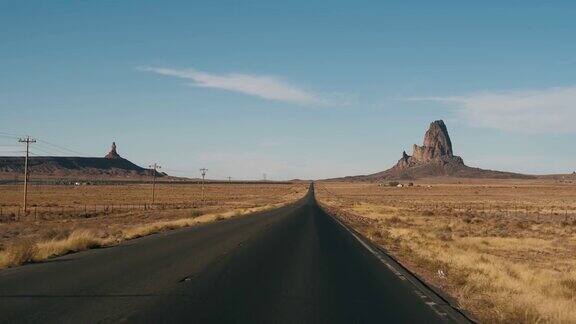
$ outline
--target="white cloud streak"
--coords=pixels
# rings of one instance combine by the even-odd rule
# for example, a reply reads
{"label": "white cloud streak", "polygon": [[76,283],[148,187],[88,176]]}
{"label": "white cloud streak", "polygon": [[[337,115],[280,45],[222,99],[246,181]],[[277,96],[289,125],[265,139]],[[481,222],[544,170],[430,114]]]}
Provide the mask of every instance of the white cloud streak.
{"label": "white cloud streak", "polygon": [[281,80],[277,77],[260,75],[253,75],[234,73],[219,75],[205,72],[194,69],[176,69],[156,67],[140,67],[138,70],[156,73],[157,74],[176,77],[192,81],[190,84],[194,86],[219,89],[246,94],[266,99],[278,101],[294,103],[302,105],[314,105],[323,104],[324,100],[317,95]]}
{"label": "white cloud streak", "polygon": [[486,127],[508,131],[532,133],[576,133],[576,86],[570,86],[527,91],[489,92],[482,92],[459,96],[416,98],[408,99],[413,100],[436,101],[451,104],[456,110],[459,116],[465,119],[473,126]]}
{"label": "white cloud streak", "polygon": [[574,168],[573,160],[569,157],[552,159],[546,154],[540,155],[534,154],[530,155],[524,154],[511,155],[503,154],[490,154],[488,155],[480,155],[476,156],[472,155],[467,158],[471,166],[481,166],[490,169],[524,173],[527,174],[560,174],[571,173]]}

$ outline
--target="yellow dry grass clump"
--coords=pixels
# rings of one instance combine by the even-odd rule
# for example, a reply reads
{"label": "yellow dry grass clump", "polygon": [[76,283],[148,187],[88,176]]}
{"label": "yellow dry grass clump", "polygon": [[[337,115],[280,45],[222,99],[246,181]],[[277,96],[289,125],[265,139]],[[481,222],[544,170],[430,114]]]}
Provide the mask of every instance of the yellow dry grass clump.
{"label": "yellow dry grass clump", "polygon": [[192,218],[187,218],[170,221],[160,221],[140,226],[129,228],[123,231],[122,239],[132,239],[168,230],[187,227],[197,224],[227,219],[236,216],[240,216],[251,213],[276,208],[284,204],[277,204],[275,205],[267,205],[254,208],[243,209],[239,209],[218,214],[210,214]]}
{"label": "yellow dry grass clump", "polygon": [[105,243],[105,241],[95,236],[95,234],[88,230],[76,230],[70,234],[67,238],[60,240],[51,240],[37,243],[37,248],[36,261],[43,260],[53,257],[67,254],[69,253],[81,251],[101,246]]}
{"label": "yellow dry grass clump", "polygon": [[0,253],[0,268],[5,267],[10,267],[32,262],[38,262],[53,257],[64,255],[73,252],[81,251],[100,246],[103,244],[103,240],[95,236],[92,232],[85,230],[78,230],[71,233],[67,238],[59,240],[52,240],[40,242],[34,242],[29,239],[18,242],[11,245],[2,253]]}
{"label": "yellow dry grass clump", "polygon": [[29,240],[24,240],[17,244],[13,244],[8,247],[4,252],[0,254],[0,268],[5,267],[9,267],[18,265],[34,261],[36,257],[37,253],[37,248],[35,244]]}
{"label": "yellow dry grass clump", "polygon": [[576,186],[551,183],[513,183],[503,182],[498,184],[448,185],[439,184],[400,188],[380,187],[376,184],[324,183],[317,185],[316,193],[321,203],[329,210],[385,248],[406,266],[429,282],[442,288],[456,298],[461,307],[468,310],[482,322],[491,323],[576,323]]}

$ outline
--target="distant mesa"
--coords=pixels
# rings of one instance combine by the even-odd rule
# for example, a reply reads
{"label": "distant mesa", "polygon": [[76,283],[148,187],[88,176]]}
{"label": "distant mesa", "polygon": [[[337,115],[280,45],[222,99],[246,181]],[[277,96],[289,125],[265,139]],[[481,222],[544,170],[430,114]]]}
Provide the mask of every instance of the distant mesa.
{"label": "distant mesa", "polygon": [[391,169],[373,174],[361,176],[346,177],[346,179],[353,180],[410,180],[423,178],[438,177],[479,178],[520,179],[536,178],[533,176],[507,172],[488,170],[466,166],[462,158],[458,156],[454,155],[452,143],[446,126],[443,120],[438,120],[431,123],[425,134],[423,145],[421,146],[414,144],[412,150],[412,155],[409,155],[404,151],[399,161]]}
{"label": "distant mesa", "polygon": [[[124,158],[118,154],[116,144],[112,143],[111,151],[103,157],[82,157],[60,156],[32,156],[29,160],[29,172],[33,180],[44,179],[48,180],[53,179],[101,180],[131,180],[148,179],[151,175],[150,170],[139,166]],[[10,157],[0,157],[0,179],[7,180],[16,180],[22,177],[24,169],[24,157],[8,156]],[[168,176],[162,172],[157,172],[155,176],[160,177]]]}

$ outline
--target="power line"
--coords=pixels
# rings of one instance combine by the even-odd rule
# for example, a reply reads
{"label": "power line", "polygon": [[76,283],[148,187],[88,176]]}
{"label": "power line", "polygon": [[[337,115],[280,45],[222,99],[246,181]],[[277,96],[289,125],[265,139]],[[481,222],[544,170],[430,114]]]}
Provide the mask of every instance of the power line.
{"label": "power line", "polygon": [[51,151],[46,150],[45,148],[36,146],[36,147],[33,148],[34,151],[38,151],[44,153],[44,154],[53,155],[58,155],[56,154],[55,154]]}
{"label": "power line", "polygon": [[[50,146],[45,145],[41,143],[37,142],[34,148],[32,148],[36,151],[52,156],[65,156],[69,155],[69,153],[65,151],[60,149],[56,149]],[[41,141],[39,140],[37,139],[37,141]]]}
{"label": "power line", "polygon": [[179,170],[164,168],[164,170],[169,172],[184,173],[189,173],[191,174],[195,172],[191,170]]}
{"label": "power line", "polygon": [[49,142],[45,140],[38,140],[38,141],[51,146],[62,151],[80,155],[80,156],[84,156],[86,154],[83,154],[77,151],[70,149],[66,148],[66,147]]}
{"label": "power line", "polygon": [[[52,148],[48,148],[46,147],[44,148],[51,149],[55,149],[66,154],[70,154],[71,153],[76,154],[81,156],[85,156],[85,154],[58,144],[53,143],[46,140],[40,139],[36,139],[37,142],[45,144],[51,147]],[[0,132],[0,137],[15,139],[24,138],[22,137],[27,137],[27,135],[25,136],[21,134],[16,134],[4,132]]]}
{"label": "power line", "polygon": [[0,152],[5,153],[10,153],[14,154],[19,153],[21,154],[25,152],[22,150],[0,150]]}
{"label": "power line", "polygon": [[14,138],[18,138],[24,136],[21,134],[16,134],[4,132],[0,132],[0,136],[4,136],[9,137],[7,136]]}
{"label": "power line", "polygon": [[18,137],[17,136],[5,135],[1,133],[0,132],[0,137],[12,139],[18,139]]}

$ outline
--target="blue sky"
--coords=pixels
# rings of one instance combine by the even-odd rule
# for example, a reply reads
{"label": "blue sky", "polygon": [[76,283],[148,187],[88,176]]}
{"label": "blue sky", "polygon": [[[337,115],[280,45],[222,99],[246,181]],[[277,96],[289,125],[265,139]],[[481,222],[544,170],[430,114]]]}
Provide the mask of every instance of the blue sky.
{"label": "blue sky", "polygon": [[[434,119],[445,119],[456,151],[469,165],[530,173],[562,173],[576,170],[574,140],[576,132],[576,2],[570,1],[130,1],[0,1],[0,133],[28,134],[89,156],[104,155],[114,140],[121,155],[143,166],[157,161],[174,175],[198,176],[197,168],[208,167],[210,177],[261,178],[264,172],[272,179],[319,178],[374,172],[388,168],[414,143],[420,144],[427,126]],[[9,137],[0,137],[0,150],[5,155],[20,149]],[[63,152],[38,144],[36,154]]]}

